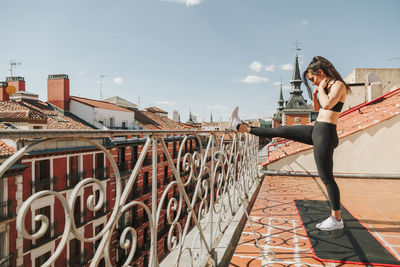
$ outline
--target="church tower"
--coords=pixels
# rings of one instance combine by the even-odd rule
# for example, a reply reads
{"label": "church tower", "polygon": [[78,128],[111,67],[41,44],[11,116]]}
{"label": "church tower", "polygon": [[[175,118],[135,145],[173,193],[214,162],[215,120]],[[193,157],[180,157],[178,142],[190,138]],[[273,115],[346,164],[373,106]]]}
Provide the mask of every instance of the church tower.
{"label": "church tower", "polygon": [[306,100],[303,97],[301,87],[302,81],[300,73],[299,65],[298,60],[298,54],[296,54],[295,63],[291,82],[291,88],[289,100],[288,100],[286,105],[282,111],[282,125],[303,125],[311,122],[312,106],[307,104]]}

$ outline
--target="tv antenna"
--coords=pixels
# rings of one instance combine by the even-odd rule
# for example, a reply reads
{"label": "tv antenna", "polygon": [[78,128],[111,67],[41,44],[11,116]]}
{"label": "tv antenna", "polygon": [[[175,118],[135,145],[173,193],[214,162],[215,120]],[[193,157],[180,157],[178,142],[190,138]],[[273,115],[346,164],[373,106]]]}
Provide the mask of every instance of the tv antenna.
{"label": "tv antenna", "polygon": [[102,89],[102,85],[103,79],[106,75],[101,74],[99,77],[100,77],[99,85],[100,83],[99,88],[100,100],[103,100]]}
{"label": "tv antenna", "polygon": [[13,77],[13,68],[14,68],[18,65],[19,65],[23,64],[21,62],[17,62],[14,60],[10,60],[10,68],[9,70],[11,74],[11,77]]}

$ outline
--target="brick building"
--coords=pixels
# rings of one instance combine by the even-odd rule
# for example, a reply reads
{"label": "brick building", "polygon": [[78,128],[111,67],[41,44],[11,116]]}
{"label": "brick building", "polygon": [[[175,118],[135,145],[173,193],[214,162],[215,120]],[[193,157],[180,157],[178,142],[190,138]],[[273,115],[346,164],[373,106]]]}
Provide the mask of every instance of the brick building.
{"label": "brick building", "polygon": [[[47,232],[39,239],[32,241],[23,238],[17,234],[15,217],[23,202],[34,193],[43,190],[52,190],[60,193],[68,199],[71,195],[74,187],[84,178],[91,177],[98,179],[105,189],[106,194],[105,203],[99,211],[93,212],[87,209],[86,205],[89,195],[95,195],[98,199],[100,192],[98,186],[92,183],[85,185],[78,193],[73,211],[78,232],[86,237],[93,236],[103,228],[115,203],[115,176],[109,161],[101,151],[91,144],[76,140],[68,140],[44,144],[25,155],[18,163],[13,165],[0,180],[0,266],[39,266],[47,260],[56,248],[63,233],[65,220],[64,210],[60,201],[53,195],[48,195],[33,203],[26,217],[25,222],[28,231],[36,232],[40,226],[40,222],[34,220],[35,215],[44,214],[50,219],[50,226]],[[160,116],[155,108],[144,111],[124,109],[115,104],[95,100],[78,98],[69,95],[69,81],[66,75],[49,75],[49,102],[40,101],[37,95],[25,91],[25,80],[21,77],[6,80],[16,82],[17,92],[10,97],[5,91],[8,83],[1,83],[2,98],[0,102],[0,129],[73,129],[90,131],[96,127],[73,109],[76,101],[88,107],[105,110],[117,118],[121,118],[120,114],[129,115],[129,122],[133,122],[146,130],[187,130],[192,127],[168,119],[165,115]],[[98,138],[94,141],[106,147],[110,152],[118,167],[124,187],[142,151],[146,136],[115,136],[108,138]],[[149,223],[144,214],[143,208],[135,206],[120,218],[116,233],[112,238],[118,239],[124,226],[133,224],[138,234],[138,242],[134,260],[137,266],[147,265],[150,246],[150,234]],[[98,243],[83,242],[71,236],[62,254],[56,261],[57,266],[79,266],[89,264]],[[130,194],[129,200],[138,200],[151,207],[152,161],[151,149],[146,156]],[[159,144],[157,148],[157,180],[159,197],[173,178],[172,171]],[[26,145],[31,141],[14,139],[10,135],[9,139],[0,140],[0,161],[2,162],[20,148]],[[168,251],[166,243],[166,237],[169,227],[165,213],[166,203],[158,223],[158,238],[159,258],[164,257]],[[177,164],[178,153],[183,137],[179,135],[164,136],[172,160]],[[113,241],[110,254],[113,265],[121,265],[127,256],[125,250],[119,248],[118,242]],[[200,146],[192,137],[182,146],[183,152],[192,152]],[[166,201],[179,194],[176,187],[170,188]],[[185,218],[187,212],[184,205],[182,208],[181,221]],[[181,174],[184,180],[189,175],[182,170]],[[188,187],[189,194],[194,192],[191,183]]]}

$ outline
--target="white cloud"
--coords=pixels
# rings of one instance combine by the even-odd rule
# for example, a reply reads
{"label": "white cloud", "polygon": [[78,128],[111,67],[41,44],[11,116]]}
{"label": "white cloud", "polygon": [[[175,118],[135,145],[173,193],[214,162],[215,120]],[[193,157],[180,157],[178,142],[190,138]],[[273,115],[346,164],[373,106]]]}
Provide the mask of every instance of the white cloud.
{"label": "white cloud", "polygon": [[251,84],[251,83],[255,84],[263,82],[267,82],[268,80],[268,78],[264,77],[257,76],[253,75],[249,75],[241,81],[244,83],[246,83]]}
{"label": "white cloud", "polygon": [[278,81],[277,81],[272,84],[278,86],[282,83]]}
{"label": "white cloud", "polygon": [[303,19],[301,19],[301,24],[304,25],[308,25],[308,21]]}
{"label": "white cloud", "polygon": [[262,68],[262,64],[261,63],[257,61],[253,61],[249,66],[250,69],[254,71],[259,72],[261,69]]}
{"label": "white cloud", "polygon": [[170,101],[154,101],[150,103],[153,103],[151,104],[166,105],[176,105],[176,102]]}
{"label": "white cloud", "polygon": [[285,70],[292,70],[293,69],[293,65],[289,63],[287,64],[281,65],[280,66],[279,65],[280,69]]}
{"label": "white cloud", "polygon": [[119,85],[123,83],[123,79],[121,77],[117,77],[113,79],[113,81],[114,83]]}
{"label": "white cloud", "polygon": [[80,70],[76,72],[78,73],[76,74],[80,75],[84,75],[86,73],[82,70]]}
{"label": "white cloud", "polygon": [[270,65],[265,67],[265,71],[270,72],[271,72],[275,70],[275,66],[274,65]]}
{"label": "white cloud", "polygon": [[187,6],[192,6],[200,4],[203,1],[201,0],[163,0],[161,1],[169,2],[173,2],[181,4],[185,4]]}

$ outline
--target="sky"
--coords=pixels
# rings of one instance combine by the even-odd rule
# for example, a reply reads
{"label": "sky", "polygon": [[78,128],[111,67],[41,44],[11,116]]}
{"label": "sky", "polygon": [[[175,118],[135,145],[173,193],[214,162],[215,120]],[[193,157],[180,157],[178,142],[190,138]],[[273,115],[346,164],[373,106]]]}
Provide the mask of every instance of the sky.
{"label": "sky", "polygon": [[13,69],[13,75],[25,77],[27,91],[38,94],[41,100],[47,101],[47,77],[51,74],[68,74],[70,81],[70,95],[96,99],[111,97],[117,95],[136,104],[142,109],[154,105],[169,112],[170,118],[173,110],[177,110],[181,116],[181,121],[187,121],[190,110],[198,121],[209,121],[212,113],[213,121],[228,120],[232,109],[236,106],[240,107],[239,114],[244,119],[269,118],[276,112],[280,81],[284,89],[284,98],[288,99],[296,52],[299,52],[300,72],[305,69],[314,55],[324,56],[332,62],[344,78],[355,68],[400,68],[400,62],[400,0],[339,0],[333,1],[317,0],[83,0],[2,0],[0,4],[0,27],[1,31],[0,54],[0,82],[10,75],[10,61],[21,62]]}

